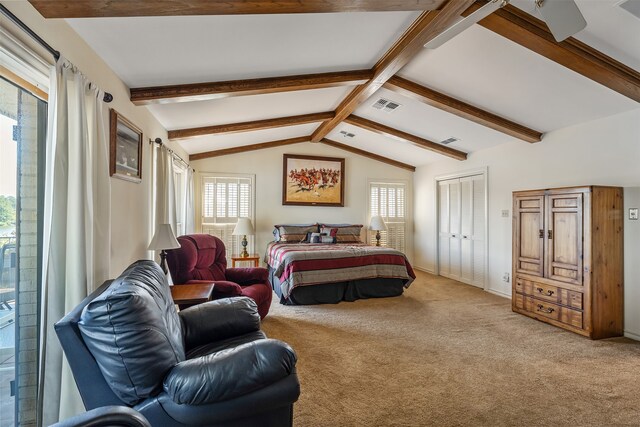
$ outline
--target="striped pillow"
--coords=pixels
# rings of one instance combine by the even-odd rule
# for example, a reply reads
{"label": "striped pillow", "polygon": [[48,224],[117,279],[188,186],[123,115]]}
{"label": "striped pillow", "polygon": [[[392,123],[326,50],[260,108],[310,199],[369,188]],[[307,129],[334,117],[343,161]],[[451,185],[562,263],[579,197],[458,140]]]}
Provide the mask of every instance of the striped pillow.
{"label": "striped pillow", "polygon": [[320,232],[336,237],[336,243],[361,243],[360,235],[363,225],[353,224],[320,224]]}
{"label": "striped pillow", "polygon": [[318,232],[318,224],[296,224],[294,225],[275,225],[274,235],[276,236],[276,241],[292,243],[300,243],[305,241],[308,233]]}

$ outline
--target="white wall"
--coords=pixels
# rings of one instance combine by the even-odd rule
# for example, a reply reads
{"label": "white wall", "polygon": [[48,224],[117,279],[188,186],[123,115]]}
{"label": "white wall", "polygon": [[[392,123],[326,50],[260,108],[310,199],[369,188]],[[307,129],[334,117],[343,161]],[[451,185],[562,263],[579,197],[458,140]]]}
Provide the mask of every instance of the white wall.
{"label": "white wall", "polygon": [[[413,172],[395,167],[322,144],[302,143],[293,145],[219,157],[195,161],[191,163],[197,172],[217,172],[255,175],[256,189],[256,253],[263,255],[268,242],[273,240],[273,225],[280,223],[307,223],[311,222],[356,223],[367,225],[368,205],[368,179],[405,180],[408,186],[408,195],[412,194]],[[314,155],[345,158],[345,207],[282,206],[282,179],[283,157],[284,153],[293,154]],[[408,221],[407,257],[412,260],[413,236],[412,217]],[[412,211],[410,196],[407,212],[411,215]],[[196,223],[200,223],[198,218],[200,210],[196,207]],[[196,187],[199,187],[200,175],[196,175]],[[196,195],[200,194],[196,188]]]}
{"label": "white wall", "polygon": [[[506,295],[511,295],[511,284],[501,281],[505,272],[511,273],[511,215],[506,218],[501,217],[501,210],[508,209],[511,214],[512,191],[519,190],[578,185],[611,185],[627,187],[640,187],[640,109],[548,133],[540,143],[514,142],[474,153],[464,162],[447,160],[417,168],[414,181],[415,263],[417,267],[432,271],[436,269],[437,234],[435,176],[488,166],[488,186],[489,258],[488,287],[490,291]],[[627,220],[625,232],[625,288],[627,308],[625,316],[625,329],[640,336],[640,316],[633,313],[632,303],[636,305],[640,294],[640,274],[637,266],[640,252],[637,223],[631,227]],[[626,191],[625,196],[637,197],[637,193]]]}
{"label": "white wall", "polygon": [[[146,249],[150,240],[151,226],[150,222],[151,208],[150,145],[145,142],[158,136],[167,142],[167,132],[145,107],[135,106],[129,100],[129,89],[64,20],[58,19],[45,20],[27,1],[2,2],[6,7],[55,49],[75,65],[92,81],[104,90],[111,93],[115,99],[107,106],[115,109],[143,130],[143,158],[142,183],[138,184],[114,178],[111,179],[112,189],[112,221],[111,276],[116,277],[132,262],[141,258],[147,258],[149,254]],[[22,41],[38,50],[37,46],[25,33],[15,33]],[[184,152],[176,145],[170,146],[183,156]],[[48,60],[52,55],[43,54]],[[7,24],[9,20],[3,19],[3,24]]]}

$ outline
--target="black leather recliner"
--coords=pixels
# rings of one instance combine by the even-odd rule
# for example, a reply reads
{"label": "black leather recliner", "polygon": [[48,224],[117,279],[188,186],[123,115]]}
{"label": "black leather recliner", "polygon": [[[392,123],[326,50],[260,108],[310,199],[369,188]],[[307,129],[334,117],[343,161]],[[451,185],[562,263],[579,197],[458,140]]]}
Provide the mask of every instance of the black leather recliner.
{"label": "black leather recliner", "polygon": [[105,283],[56,324],[55,328],[71,368],[86,409],[110,405],[124,405],[134,408],[146,417],[153,426],[279,426],[292,425],[293,405],[301,392],[295,369],[296,353],[284,342],[267,338],[260,329],[260,320],[255,302],[247,297],[228,298],[209,302],[176,312],[165,275],[154,261],[141,260],[133,264],[117,279]]}

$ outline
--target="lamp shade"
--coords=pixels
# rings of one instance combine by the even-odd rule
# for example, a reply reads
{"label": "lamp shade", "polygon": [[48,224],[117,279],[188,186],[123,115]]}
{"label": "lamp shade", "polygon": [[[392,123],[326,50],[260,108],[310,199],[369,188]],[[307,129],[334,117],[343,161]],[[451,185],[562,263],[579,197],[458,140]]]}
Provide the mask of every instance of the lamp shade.
{"label": "lamp shade", "polygon": [[232,235],[253,235],[254,231],[253,224],[249,218],[239,218],[237,223],[233,231]]}
{"label": "lamp shade", "polygon": [[161,224],[157,226],[157,227],[154,235],[149,245],[148,250],[160,250],[180,248],[180,244],[177,240],[170,224]]}
{"label": "lamp shade", "polygon": [[386,231],[387,229],[386,223],[384,221],[381,216],[373,216],[371,219],[369,227],[370,230],[379,231]]}

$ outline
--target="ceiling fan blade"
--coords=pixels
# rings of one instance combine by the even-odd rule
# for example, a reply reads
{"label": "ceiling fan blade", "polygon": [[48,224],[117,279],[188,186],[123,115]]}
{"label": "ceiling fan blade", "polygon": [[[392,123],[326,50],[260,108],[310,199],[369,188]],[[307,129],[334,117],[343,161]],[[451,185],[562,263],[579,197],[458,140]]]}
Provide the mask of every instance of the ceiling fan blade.
{"label": "ceiling fan blade", "polygon": [[470,27],[503,6],[507,4],[510,0],[491,0],[491,1],[463,19],[454,24],[425,44],[424,47],[428,49],[434,49],[440,46]]}
{"label": "ceiling fan blade", "polygon": [[574,0],[537,0],[536,7],[542,16],[553,36],[559,42],[564,40],[580,31],[586,27],[587,23]]}

